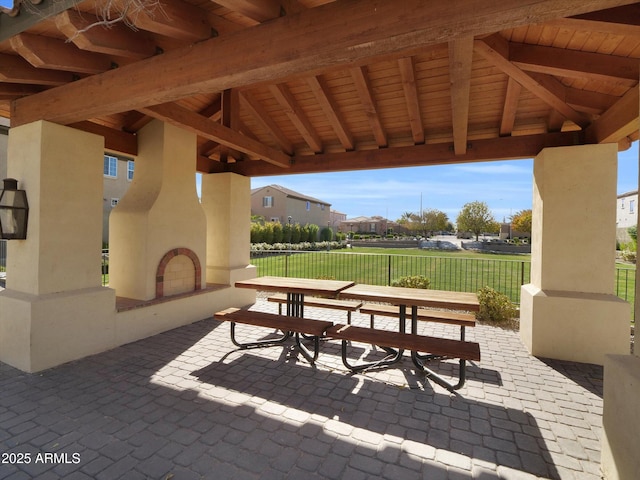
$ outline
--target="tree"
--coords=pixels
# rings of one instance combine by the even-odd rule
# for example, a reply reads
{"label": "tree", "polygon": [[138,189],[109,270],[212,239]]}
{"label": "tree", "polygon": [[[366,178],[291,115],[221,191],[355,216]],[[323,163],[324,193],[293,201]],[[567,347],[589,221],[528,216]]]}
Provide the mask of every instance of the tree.
{"label": "tree", "polygon": [[518,211],[511,219],[512,230],[514,231],[531,234],[532,228],[532,211],[533,210],[529,209]]}
{"label": "tree", "polygon": [[496,221],[490,211],[488,205],[484,202],[475,201],[465,204],[457,218],[456,222],[458,231],[463,232],[471,232],[475,234],[477,242],[480,233],[491,230]]}
{"label": "tree", "polygon": [[423,232],[433,232],[446,230],[449,220],[447,216],[444,212],[434,209],[429,209],[423,212],[422,216]]}
{"label": "tree", "polygon": [[449,220],[445,213],[436,209],[428,209],[423,211],[421,216],[419,213],[407,212],[403,213],[401,218],[396,222],[415,234],[419,234],[424,235],[428,232],[432,232],[446,230]]}

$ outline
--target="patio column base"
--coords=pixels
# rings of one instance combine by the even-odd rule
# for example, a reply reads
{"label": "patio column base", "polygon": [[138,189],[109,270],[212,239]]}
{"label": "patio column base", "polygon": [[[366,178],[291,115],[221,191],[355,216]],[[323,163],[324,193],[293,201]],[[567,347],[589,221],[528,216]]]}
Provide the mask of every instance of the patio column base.
{"label": "patio column base", "polygon": [[603,421],[604,433],[602,443],[602,474],[606,480],[636,478],[640,469],[640,455],[638,455],[638,439],[640,420],[640,367],[640,358],[633,355],[608,355],[605,360]]}
{"label": "patio column base", "polygon": [[0,361],[26,372],[33,373],[90,355],[102,352],[115,347],[115,290],[103,287],[98,287],[57,293],[35,295],[8,289],[0,292]]}
{"label": "patio column base", "polygon": [[520,337],[531,354],[540,357],[603,365],[607,354],[628,354],[630,350],[630,305],[615,295],[566,291],[543,290],[531,284],[522,286],[521,295]]}

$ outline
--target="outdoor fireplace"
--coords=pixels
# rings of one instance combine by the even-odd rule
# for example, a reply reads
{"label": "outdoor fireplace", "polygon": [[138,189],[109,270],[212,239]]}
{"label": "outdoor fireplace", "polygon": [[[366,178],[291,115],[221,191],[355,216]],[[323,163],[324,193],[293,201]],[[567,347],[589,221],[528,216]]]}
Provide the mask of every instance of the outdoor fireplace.
{"label": "outdoor fireplace", "polygon": [[195,291],[201,289],[201,277],[202,268],[197,255],[190,249],[182,247],[170,250],[164,255],[158,265],[156,276],[156,298],[160,298]]}

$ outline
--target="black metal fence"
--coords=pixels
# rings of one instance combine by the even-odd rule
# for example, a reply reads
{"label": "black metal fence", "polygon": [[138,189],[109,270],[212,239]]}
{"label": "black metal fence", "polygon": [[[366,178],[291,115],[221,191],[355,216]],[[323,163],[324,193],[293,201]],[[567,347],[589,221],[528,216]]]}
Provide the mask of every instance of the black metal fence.
{"label": "black metal fence", "polygon": [[7,241],[5,240],[0,240],[0,281],[3,281],[6,273],[7,246]]}
{"label": "black metal fence", "polygon": [[[338,280],[349,280],[361,283],[380,285],[389,285],[401,277],[413,275],[423,275],[429,278],[432,289],[466,292],[475,292],[484,286],[488,286],[508,296],[512,302],[519,304],[521,287],[530,281],[530,260],[478,259],[474,258],[379,254],[330,252],[262,251],[251,253],[251,262],[258,268],[258,276],[285,276],[301,278],[330,278]],[[615,294],[633,305],[635,294],[635,268],[616,267]],[[103,285],[108,284],[109,250],[102,250],[102,263]],[[6,242],[0,241],[0,262],[6,258]],[[0,272],[4,264],[0,263]]]}
{"label": "black metal fence", "polygon": [[[475,292],[486,285],[508,296],[512,302],[519,304],[521,286],[530,282],[530,260],[478,259],[474,258],[403,255],[369,254],[363,253],[263,251],[252,252],[251,261],[258,269],[258,276],[266,275],[314,278],[331,278],[339,280],[350,280],[360,283],[388,285],[400,277],[412,275],[424,275],[430,279],[431,288],[450,291]],[[615,294],[633,305],[635,289],[635,268],[617,268]]]}

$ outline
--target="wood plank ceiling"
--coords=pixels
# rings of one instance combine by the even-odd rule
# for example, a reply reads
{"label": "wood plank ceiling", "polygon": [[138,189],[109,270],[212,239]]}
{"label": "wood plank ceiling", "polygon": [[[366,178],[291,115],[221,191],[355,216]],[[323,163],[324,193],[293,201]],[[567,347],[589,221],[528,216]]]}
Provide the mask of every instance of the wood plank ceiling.
{"label": "wood plank ceiling", "polygon": [[[640,3],[621,0],[447,0],[352,0],[170,0],[148,1],[146,9],[135,9],[143,2],[128,0],[93,0],[82,2],[44,0],[42,4],[0,12],[0,116],[10,118],[12,127],[43,119],[104,135],[107,150],[136,155],[136,132],[155,117],[198,134],[197,170],[204,172],[230,171],[249,176],[364,169],[532,157],[546,146],[616,142],[622,150],[639,137]],[[125,19],[105,28],[91,24],[121,16]]]}

